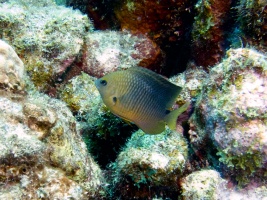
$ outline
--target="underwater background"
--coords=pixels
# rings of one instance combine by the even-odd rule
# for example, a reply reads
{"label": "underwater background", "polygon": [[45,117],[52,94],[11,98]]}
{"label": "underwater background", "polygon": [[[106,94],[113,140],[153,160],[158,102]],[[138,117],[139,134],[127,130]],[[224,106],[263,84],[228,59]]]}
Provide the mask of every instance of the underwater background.
{"label": "underwater background", "polygon": [[[75,199],[79,200],[94,199],[107,200],[111,199],[218,200],[267,200],[267,116],[267,0],[101,0],[0,0],[0,199]],[[103,76],[138,66],[154,71],[183,89],[175,101],[174,110],[190,102],[187,110],[178,117],[176,130],[172,130],[167,127],[163,133],[152,135],[146,134],[134,124],[115,116],[103,102],[99,92],[95,85],[95,81]],[[131,96],[141,99],[145,97],[140,86],[140,93]],[[155,93],[161,91],[154,88]]]}

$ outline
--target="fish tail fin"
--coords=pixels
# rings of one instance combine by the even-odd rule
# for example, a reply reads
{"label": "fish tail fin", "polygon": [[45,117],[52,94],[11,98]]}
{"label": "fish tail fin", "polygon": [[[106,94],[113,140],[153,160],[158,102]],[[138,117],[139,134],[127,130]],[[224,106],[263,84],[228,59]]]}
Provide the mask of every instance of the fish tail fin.
{"label": "fish tail fin", "polygon": [[177,129],[176,128],[176,123],[178,116],[182,113],[187,110],[187,109],[190,104],[189,102],[186,102],[184,105],[177,109],[172,111],[168,114],[165,117],[165,121],[170,129],[173,130]]}

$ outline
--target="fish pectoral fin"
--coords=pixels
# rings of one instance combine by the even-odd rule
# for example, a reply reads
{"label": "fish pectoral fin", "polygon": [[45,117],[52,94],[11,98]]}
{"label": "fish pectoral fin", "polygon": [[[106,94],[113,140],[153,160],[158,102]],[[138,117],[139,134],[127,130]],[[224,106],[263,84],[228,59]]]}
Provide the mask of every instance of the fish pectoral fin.
{"label": "fish pectoral fin", "polygon": [[159,121],[154,123],[150,122],[145,122],[135,123],[136,125],[146,133],[149,134],[158,134],[162,133],[165,129],[165,127],[166,123],[163,121]]}
{"label": "fish pectoral fin", "polygon": [[187,109],[190,104],[189,102],[186,102],[184,105],[177,109],[172,111],[165,116],[165,120],[167,124],[171,130],[175,130],[176,128],[176,122],[179,115],[183,113],[183,112],[187,110]]}

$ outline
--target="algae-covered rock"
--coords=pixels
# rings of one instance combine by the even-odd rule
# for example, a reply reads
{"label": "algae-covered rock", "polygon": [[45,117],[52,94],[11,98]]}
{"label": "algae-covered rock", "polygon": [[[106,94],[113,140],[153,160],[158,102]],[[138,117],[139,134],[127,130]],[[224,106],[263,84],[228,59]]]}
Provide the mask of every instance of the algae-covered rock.
{"label": "algae-covered rock", "polygon": [[[16,94],[16,98],[10,94],[9,85],[4,85],[0,89],[0,192],[1,199],[64,199],[68,198],[81,199],[87,199],[92,196],[99,197],[104,194],[101,186],[103,178],[101,170],[88,153],[86,146],[78,132],[75,119],[70,111],[64,103],[35,91],[25,91]],[[14,61],[10,62],[9,68],[14,70],[14,74],[24,74],[23,66],[16,70],[17,56],[13,56]],[[6,44],[2,48],[6,48],[7,55],[14,54],[14,50]],[[3,57],[1,61],[4,63],[11,59],[11,57]],[[19,86],[26,80],[18,79]],[[3,71],[4,75],[8,76],[8,71]]]}
{"label": "algae-covered rock", "polygon": [[181,184],[182,188],[182,199],[185,200],[202,200],[207,199],[211,200],[220,199],[221,194],[226,188],[226,181],[221,178],[219,173],[214,170],[211,170],[205,169],[203,170],[194,172],[187,176],[183,179]]}
{"label": "algae-covered rock", "polygon": [[[266,113],[267,85],[267,63],[266,56],[250,49],[233,49],[228,51],[228,56],[223,62],[211,69],[209,78],[204,85],[201,97],[198,101],[196,109],[191,119],[191,126],[189,131],[191,142],[196,150],[205,144],[210,138],[218,152],[219,161],[227,167],[226,172],[235,177],[239,185],[243,186],[255,179],[258,183],[264,181],[266,176],[267,150],[267,117]],[[207,149],[211,149],[210,145]]]}
{"label": "algae-covered rock", "polygon": [[152,41],[144,35],[140,35],[136,36],[128,32],[104,31],[100,32],[96,31],[96,32],[88,34],[86,38],[86,44],[87,48],[85,51],[85,57],[86,55],[84,71],[85,70],[91,75],[97,77],[101,77],[106,74],[117,70],[126,69],[130,67],[138,65],[148,68],[160,68],[163,63],[162,61],[163,55],[159,47]]}
{"label": "algae-covered rock", "polygon": [[12,1],[0,4],[0,38],[12,44],[25,66],[26,71],[37,88],[43,91],[47,91],[57,80],[74,61],[78,57],[81,52],[82,47],[84,43],[84,36],[92,26],[87,17],[79,12],[68,8],[57,6],[51,1]]}
{"label": "algae-covered rock", "polygon": [[182,105],[187,101],[195,101],[198,96],[200,95],[202,87],[202,85],[205,81],[208,76],[208,75],[203,68],[194,66],[195,65],[190,64],[185,72],[181,73],[178,75],[171,77],[169,80],[173,83],[183,88],[182,89],[182,90],[178,97],[177,96],[176,102]]}
{"label": "algae-covered rock", "polygon": [[[89,120],[96,115],[97,115],[97,112],[101,112],[101,106],[103,106],[101,98],[99,93],[96,87],[95,86],[94,82],[96,79],[84,73],[79,74],[81,75],[76,76],[68,81],[59,91],[59,98],[66,103],[73,113],[79,113],[80,117],[86,118],[85,114],[86,115],[92,114],[91,117],[88,117]],[[93,123],[89,123],[89,125],[91,124]]]}
{"label": "algae-covered rock", "polygon": [[181,187],[182,191],[178,199],[189,200],[197,200],[201,199],[202,200],[206,199],[217,200],[215,199],[222,200],[257,200],[262,199],[262,200],[267,198],[267,190],[266,186],[258,186],[254,183],[250,186],[243,189],[238,188],[229,180],[223,179],[217,171],[210,169],[201,169],[203,170],[193,172],[182,179],[181,183]]}
{"label": "algae-covered rock", "polygon": [[[139,188],[145,194],[150,187],[151,195],[158,194],[160,190],[151,187],[167,187],[170,192],[177,192],[178,188],[177,181],[181,176],[185,168],[185,164],[188,157],[188,149],[186,141],[181,134],[175,131],[166,130],[164,133],[156,135],[149,135],[140,130],[132,134],[131,139],[127,142],[126,146],[119,155],[115,163],[113,163],[112,168],[116,170],[113,179],[113,183],[116,191],[120,190],[124,198],[131,198],[133,196],[140,198],[143,194],[138,194]],[[129,185],[137,187],[130,192],[127,192],[127,187],[131,187]],[[164,191],[165,195],[169,196]]]}

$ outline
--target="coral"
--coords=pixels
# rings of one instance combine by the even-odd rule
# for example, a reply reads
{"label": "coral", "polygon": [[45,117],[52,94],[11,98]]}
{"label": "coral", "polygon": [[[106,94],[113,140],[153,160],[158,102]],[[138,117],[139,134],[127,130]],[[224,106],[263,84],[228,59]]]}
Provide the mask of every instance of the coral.
{"label": "coral", "polygon": [[23,81],[24,75],[24,65],[15,52],[8,44],[1,40],[0,41],[0,87],[1,91],[3,89],[11,91],[16,92],[22,91],[24,88],[24,79]]}
{"label": "coral", "polygon": [[172,192],[177,191],[177,181],[182,175],[188,155],[188,150],[187,143],[180,133],[173,131],[167,130],[163,133],[158,135],[148,135],[140,130],[132,134],[131,139],[127,142],[126,146],[119,155],[115,163],[111,166],[116,170],[114,174],[113,180],[115,183],[116,190],[125,191],[124,198],[131,198],[131,195],[138,196],[141,194],[127,194],[127,185],[131,184],[145,192],[146,186],[150,187],[150,193],[154,195],[157,191],[153,191],[152,187],[169,187]]}
{"label": "coral", "polygon": [[68,8],[57,6],[49,1],[13,1],[15,2],[1,3],[0,12],[0,36],[3,40],[11,42],[19,56],[25,64],[25,69],[33,82],[40,90],[45,91],[54,86],[53,84],[71,65],[77,57],[81,54],[81,50],[84,43],[85,34],[92,28],[92,26],[87,17],[83,15],[78,11],[74,11]]}
{"label": "coral", "polygon": [[267,91],[266,87],[267,77],[267,64],[266,57],[254,50],[248,49],[232,49],[227,52],[228,57],[223,62],[211,69],[210,76],[204,84],[201,96],[198,100],[196,108],[190,123],[190,131],[189,131],[191,142],[196,150],[206,144],[208,137],[218,151],[219,161],[224,164],[226,168],[225,172],[235,177],[241,187],[249,183],[255,178],[258,183],[263,182],[265,175],[261,173],[266,167],[267,156],[266,153],[267,144],[266,133],[267,128],[266,125],[267,121],[266,108]]}
{"label": "coral", "polygon": [[213,170],[209,169],[202,169],[204,170],[194,172],[187,176],[183,179],[181,184],[182,188],[182,192],[183,200],[190,200],[209,199],[220,199],[219,196],[225,188],[226,186],[226,181],[221,178],[219,173]]}
{"label": "coral", "polygon": [[229,13],[231,0],[222,1],[210,0],[199,0],[197,4],[195,5],[197,12],[193,26],[192,35],[193,41],[192,48],[194,60],[198,66],[202,66],[205,68],[212,66],[216,64],[220,61],[224,54],[224,50],[222,47],[225,39],[224,30],[223,26],[227,19],[227,14]]}
{"label": "coral", "polygon": [[85,65],[84,70],[93,76],[97,77],[101,77],[106,74],[113,71],[120,69],[126,69],[132,66],[136,66],[137,65],[152,69],[156,67],[159,68],[161,67],[163,58],[163,54],[157,45],[144,35],[135,36],[127,32],[104,31],[102,32],[97,32],[91,33],[87,35],[86,43],[87,47],[85,53],[86,58],[84,60]]}
{"label": "coral", "polygon": [[[70,111],[65,104],[58,100],[49,98],[49,97],[36,91],[29,90],[22,92],[16,94],[15,99],[12,94],[13,90],[9,91],[9,85],[3,85],[4,92],[0,92],[0,180],[0,197],[4,199],[39,199],[43,198],[48,199],[62,199],[66,198],[83,199],[87,199],[92,196],[99,197],[104,195],[103,190],[101,186],[103,179],[101,170],[88,153],[86,146],[79,134],[75,119]],[[17,56],[14,52],[11,47],[3,42],[2,53],[5,46],[5,55],[13,55],[11,56],[4,56],[0,59],[2,63],[8,63],[12,73],[20,75],[24,74],[24,68]],[[18,76],[16,84],[21,86],[25,81],[29,82],[26,76]],[[10,71],[7,70],[2,75],[7,77]]]}

